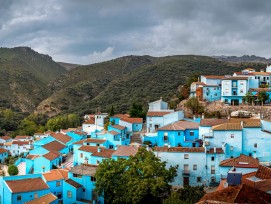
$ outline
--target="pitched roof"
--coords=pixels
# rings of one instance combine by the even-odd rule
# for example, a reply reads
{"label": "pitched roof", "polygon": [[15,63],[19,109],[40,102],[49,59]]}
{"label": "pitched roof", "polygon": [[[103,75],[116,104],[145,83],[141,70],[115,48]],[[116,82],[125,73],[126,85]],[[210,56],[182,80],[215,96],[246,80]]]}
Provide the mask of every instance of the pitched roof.
{"label": "pitched roof", "polygon": [[112,149],[98,148],[99,149],[95,152],[93,152],[92,156],[107,158],[111,158],[112,154],[116,151]]}
{"label": "pitched roof", "polygon": [[73,143],[74,144],[79,144],[83,145],[83,144],[85,140],[81,140]]}
{"label": "pitched roof", "polygon": [[200,122],[200,126],[214,126],[226,123],[228,122],[228,119],[220,119],[212,118],[210,119],[201,119]]}
{"label": "pitched roof", "polygon": [[3,148],[0,148],[0,154],[7,152],[9,151]]}
{"label": "pitched roof", "polygon": [[17,144],[19,146],[28,145],[32,143],[29,141],[17,141],[13,140],[12,143],[13,144]]}
{"label": "pitched roof", "polygon": [[227,159],[220,162],[220,166],[227,167],[232,167],[232,166],[240,168],[257,168],[259,167],[259,163],[258,159],[256,159],[250,156],[247,156],[243,154],[242,153],[239,157]]}
{"label": "pitched roof", "polygon": [[59,151],[65,148],[65,145],[64,145],[57,141],[53,141],[51,142],[46,144],[42,146],[44,148],[49,151]]}
{"label": "pitched roof", "polygon": [[271,195],[269,194],[244,184],[236,186],[230,186],[222,190],[206,194],[202,197],[198,203],[198,204],[209,203],[215,203],[212,201],[220,201],[216,203],[220,203],[222,202],[231,203],[270,203],[271,197]]}
{"label": "pitched roof", "polygon": [[0,137],[0,139],[7,140],[5,141],[12,139],[11,137],[7,136],[4,136]]}
{"label": "pitched roof", "polygon": [[107,141],[103,139],[99,139],[89,138],[85,140],[82,142],[89,143],[94,143],[101,144]]}
{"label": "pitched roof", "polygon": [[56,151],[52,151],[48,152],[48,153],[43,155],[43,157],[51,161],[59,157],[60,155],[60,153]]}
{"label": "pitched roof", "polygon": [[194,82],[191,84],[202,85],[207,85],[203,82]]}
{"label": "pitched roof", "polygon": [[115,131],[114,131],[109,131],[108,133],[112,135],[117,135],[122,133]]}
{"label": "pitched roof", "polygon": [[238,76],[231,76],[233,77],[227,77],[221,79],[223,80],[248,80],[248,77]]}
{"label": "pitched roof", "polygon": [[113,116],[110,117],[113,118],[126,118],[124,117],[128,118],[131,116],[128,114],[116,114]]}
{"label": "pitched roof", "polygon": [[97,151],[99,149],[97,148],[99,147],[95,146],[84,145],[82,146],[77,150],[86,151],[84,152],[89,152],[93,153]]}
{"label": "pitched roof", "polygon": [[118,125],[113,125],[112,127],[116,129],[123,130],[127,127],[119,125]]}
{"label": "pitched roof", "polygon": [[212,127],[212,130],[215,131],[228,130],[232,130],[241,131],[242,129],[242,127],[240,123],[225,123],[223,124],[217,125]]}
{"label": "pitched roof", "polygon": [[78,188],[82,187],[82,185],[71,179],[67,179],[65,182],[76,188]]}
{"label": "pitched roof", "polygon": [[39,157],[39,155],[34,155],[28,154],[26,158],[27,159],[34,160],[34,159]]}
{"label": "pitched roof", "polygon": [[169,114],[173,112],[165,111],[150,111],[147,113],[147,117],[161,117],[167,114]]}
{"label": "pitched roof", "polygon": [[64,169],[55,169],[51,170],[48,172],[42,174],[46,181],[62,180],[64,180],[68,179],[68,170]]}
{"label": "pitched roof", "polygon": [[137,147],[129,146],[118,146],[114,153],[113,152],[112,156],[135,156],[138,151],[138,148]]}
{"label": "pitched roof", "polygon": [[211,79],[221,79],[225,77],[225,76],[211,75],[202,75],[203,77]]}
{"label": "pitched roof", "polygon": [[133,123],[131,124],[136,123],[143,123],[143,118],[131,118],[124,117],[124,118],[119,119],[121,120],[129,123]]}
{"label": "pitched roof", "polygon": [[195,122],[193,122],[181,120],[182,121],[178,121],[168,125],[162,127],[157,130],[180,130],[193,129],[197,129],[199,128],[199,124]]}
{"label": "pitched roof", "polygon": [[51,133],[50,135],[57,140],[64,144],[65,144],[72,140],[72,138],[70,136],[62,134],[63,133]]}
{"label": "pitched roof", "polygon": [[83,123],[84,124],[95,124],[95,118],[90,118]]}
{"label": "pitched roof", "polygon": [[58,199],[54,194],[50,193],[47,194],[33,200],[27,202],[24,204],[49,204]]}
{"label": "pitched roof", "polygon": [[267,76],[271,75],[271,73],[269,72],[252,72],[251,75],[260,75]]}
{"label": "pitched roof", "polygon": [[27,178],[29,179],[11,180],[5,180],[6,183],[10,189],[12,193],[28,192],[42,190],[49,189],[49,186],[40,178]]}
{"label": "pitched roof", "polygon": [[154,151],[163,152],[193,152],[198,153],[205,152],[205,149],[202,147],[189,147],[191,148],[187,147],[169,147],[171,148],[165,147],[154,147]]}
{"label": "pitched roof", "polygon": [[71,167],[71,169],[69,171],[76,174],[85,175],[94,176],[96,172],[97,167],[98,167],[97,165],[85,164],[80,164],[82,165],[78,165],[74,167]]}
{"label": "pitched roof", "polygon": [[255,176],[258,178],[263,179],[271,179],[271,168],[270,168],[260,165],[258,168],[258,169]]}
{"label": "pitched roof", "polygon": [[17,136],[13,139],[17,140],[22,139],[31,139],[33,137],[29,136]]}

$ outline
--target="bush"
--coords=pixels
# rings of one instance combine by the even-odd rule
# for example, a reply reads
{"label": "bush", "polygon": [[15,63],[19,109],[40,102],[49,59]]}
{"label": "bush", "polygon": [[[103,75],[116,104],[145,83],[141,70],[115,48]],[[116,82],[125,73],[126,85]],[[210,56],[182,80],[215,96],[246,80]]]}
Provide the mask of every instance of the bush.
{"label": "bush", "polygon": [[8,168],[8,172],[10,176],[14,175],[18,175],[19,172],[17,166],[13,165],[10,165]]}

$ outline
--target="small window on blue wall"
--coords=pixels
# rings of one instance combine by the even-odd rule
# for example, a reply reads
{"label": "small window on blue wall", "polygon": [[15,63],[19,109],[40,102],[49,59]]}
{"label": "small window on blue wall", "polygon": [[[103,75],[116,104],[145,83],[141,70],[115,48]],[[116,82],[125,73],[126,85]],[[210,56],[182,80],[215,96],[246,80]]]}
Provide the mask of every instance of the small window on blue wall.
{"label": "small window on blue wall", "polygon": [[194,131],[190,131],[190,136],[194,136]]}
{"label": "small window on blue wall", "polygon": [[178,136],[182,135],[180,134],[182,133],[178,132]]}

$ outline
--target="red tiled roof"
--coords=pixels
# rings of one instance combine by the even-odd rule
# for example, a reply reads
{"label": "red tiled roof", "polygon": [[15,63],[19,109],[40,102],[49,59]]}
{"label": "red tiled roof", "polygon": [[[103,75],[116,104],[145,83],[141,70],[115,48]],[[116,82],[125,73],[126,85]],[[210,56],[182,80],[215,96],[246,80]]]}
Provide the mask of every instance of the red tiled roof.
{"label": "red tiled roof", "polygon": [[34,155],[28,154],[30,155],[27,155],[26,159],[34,160],[34,159],[39,157],[39,155]]}
{"label": "red tiled roof", "polygon": [[241,123],[225,123],[223,124],[217,125],[212,127],[213,132],[214,131],[229,130],[241,131],[242,129]]}
{"label": "red tiled roof", "polygon": [[7,136],[2,136],[1,139],[6,140],[6,141],[11,139],[11,137]]}
{"label": "red tiled roof", "polygon": [[50,204],[54,201],[58,199],[54,194],[50,193],[47,194],[33,200],[27,202],[24,204]]}
{"label": "red tiled roof", "polygon": [[65,148],[66,146],[57,141],[53,141],[51,142],[46,144],[42,146],[44,148],[48,150],[49,151],[59,151]]}
{"label": "red tiled roof", "polygon": [[221,79],[223,80],[248,80],[248,77],[234,76],[230,77],[227,77]]}
{"label": "red tiled roof", "polygon": [[83,131],[74,131],[75,134],[80,135],[87,135],[87,133]]}
{"label": "red tiled roof", "polygon": [[221,79],[225,77],[226,76],[212,75],[202,75],[203,77],[211,79]]}
{"label": "red tiled roof", "polygon": [[[216,154],[224,154],[224,152],[222,148],[216,148]],[[214,148],[210,148],[209,151],[205,152],[208,154],[214,154]]]}
{"label": "red tiled roof", "polygon": [[131,116],[128,114],[116,114],[113,116],[110,117],[112,118],[128,118]]}
{"label": "red tiled roof", "polygon": [[205,152],[205,149],[202,147],[194,147],[188,148],[190,147],[169,147],[171,148],[165,147],[154,147],[154,151],[163,152],[193,152],[198,153]]}
{"label": "red tiled roof", "polygon": [[42,190],[49,189],[49,186],[40,178],[29,178],[29,179],[11,180],[5,180],[6,183],[10,189],[12,193],[17,193],[26,192],[37,191]]}
{"label": "red tiled roof", "polygon": [[112,127],[116,129],[123,130],[125,129],[125,127],[120,125],[113,125]]}
{"label": "red tiled roof", "polygon": [[133,123],[131,124],[136,123],[143,123],[143,118],[121,118],[120,120],[130,123]]}
{"label": "red tiled roof", "polygon": [[203,82],[194,82],[191,84],[202,85],[207,85]]}
{"label": "red tiled roof", "polygon": [[161,117],[167,114],[169,114],[173,112],[165,111],[150,111],[147,113],[147,117]]}
{"label": "red tiled roof", "polygon": [[230,166],[231,168],[232,166],[240,168],[257,168],[259,167],[259,163],[258,159],[256,159],[250,156],[247,156],[243,154],[242,154],[238,157],[224,160],[220,162],[220,166],[226,167]]}
{"label": "red tiled roof", "polygon": [[82,124],[95,124],[95,118],[91,118],[87,120]]}
{"label": "red tiled roof", "polygon": [[65,144],[72,140],[72,138],[67,135],[65,135],[61,133],[51,133],[50,135],[57,140],[64,144]]}
{"label": "red tiled roof", "polygon": [[129,146],[118,146],[114,153],[113,152],[112,156],[135,156],[138,151],[138,148],[137,147]]}
{"label": "red tiled roof", "polygon": [[71,179],[67,179],[65,182],[76,188],[78,188],[82,187],[82,185]]}
{"label": "red tiled roof", "polygon": [[116,131],[109,131],[108,133],[112,135],[115,135],[122,134]]}
{"label": "red tiled roof", "polygon": [[249,186],[245,184],[241,185],[235,186],[230,186],[222,190],[206,194],[202,197],[198,203],[198,204],[213,203],[215,203],[212,201],[217,201],[216,203],[226,202],[227,203],[259,203],[263,204],[266,203],[270,203],[271,199],[271,195],[269,194]]}
{"label": "red tiled roof", "polygon": [[17,141],[13,140],[12,143],[13,144],[17,144],[18,146],[29,145],[30,143],[30,141]]}
{"label": "red tiled roof", "polygon": [[199,124],[195,122],[193,122],[181,120],[182,121],[178,121],[174,123],[164,126],[158,129],[159,130],[180,130],[193,129],[197,129],[199,128]]}
{"label": "red tiled roof", "polygon": [[8,150],[1,148],[0,149],[0,154],[7,152],[8,152]]}
{"label": "red tiled roof", "polygon": [[228,122],[228,119],[217,119],[213,118],[215,119],[201,119],[200,124],[200,126],[213,126],[223,124]]}
{"label": "red tiled roof", "polygon": [[92,156],[101,157],[107,158],[111,158],[112,154],[116,151],[112,149],[108,149],[100,148],[100,153],[98,150],[92,154]]}
{"label": "red tiled roof", "polygon": [[33,137],[29,136],[17,136],[13,139],[17,140],[22,139],[31,139]]}
{"label": "red tiled roof", "polygon": [[64,169],[55,169],[51,170],[49,172],[43,173],[43,176],[46,180],[47,181],[62,180],[64,180],[68,179],[68,170]]}
{"label": "red tiled roof", "polygon": [[84,145],[82,146],[77,150],[86,151],[84,152],[89,152],[93,153],[97,151],[99,149],[97,148],[99,147],[95,146]]}
{"label": "red tiled roof", "polygon": [[101,144],[105,142],[106,142],[106,140],[100,139],[89,138],[87,139],[83,142],[88,143],[94,143]]}
{"label": "red tiled roof", "polygon": [[56,151],[52,152],[53,151],[48,152],[47,154],[43,155],[43,157],[51,161],[59,157],[60,155],[60,153]]}
{"label": "red tiled roof", "polygon": [[80,140],[80,141],[75,142],[72,144],[79,144],[83,145],[84,140]]}
{"label": "red tiled roof", "polygon": [[270,168],[260,165],[255,176],[258,178],[263,179],[271,179],[271,168]]}

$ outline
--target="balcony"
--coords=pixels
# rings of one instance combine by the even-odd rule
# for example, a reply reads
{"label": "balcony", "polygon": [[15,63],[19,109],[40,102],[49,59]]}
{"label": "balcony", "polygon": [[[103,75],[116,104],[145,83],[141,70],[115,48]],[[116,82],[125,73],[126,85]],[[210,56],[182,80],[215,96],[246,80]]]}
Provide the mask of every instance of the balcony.
{"label": "balcony", "polygon": [[183,170],[182,173],[184,175],[189,176],[190,174],[190,170]]}

